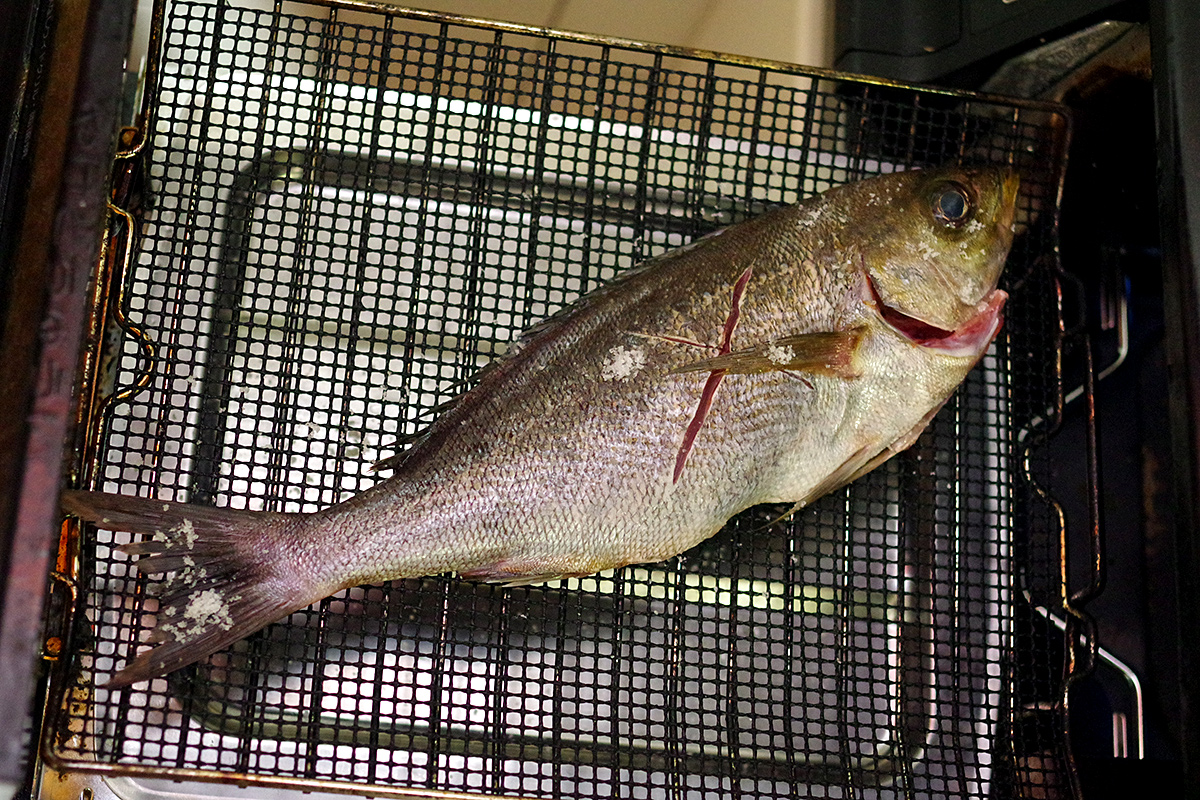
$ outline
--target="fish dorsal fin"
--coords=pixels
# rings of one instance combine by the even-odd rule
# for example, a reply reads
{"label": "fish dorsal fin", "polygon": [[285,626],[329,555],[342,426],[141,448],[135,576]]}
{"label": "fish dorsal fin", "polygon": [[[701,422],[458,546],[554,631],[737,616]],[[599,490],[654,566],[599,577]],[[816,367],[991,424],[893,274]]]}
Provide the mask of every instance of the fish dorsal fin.
{"label": "fish dorsal fin", "polygon": [[856,327],[846,331],[820,332],[791,335],[755,346],[700,360],[673,370],[672,373],[709,372],[722,369],[726,374],[758,374],[770,372],[803,372],[847,378],[858,377],[861,373],[855,356],[866,328]]}
{"label": "fish dorsal fin", "polygon": [[472,379],[462,379],[452,384],[446,391],[458,390],[458,394],[420,413],[415,421],[420,422],[427,419],[424,426],[413,432],[399,434],[386,445],[386,449],[400,449],[397,453],[379,460],[370,465],[369,469],[371,473],[398,469],[406,462],[416,446],[428,438],[440,415],[454,406],[461,397],[478,381],[478,377],[496,364],[496,359],[481,368]]}
{"label": "fish dorsal fin", "polygon": [[[390,471],[399,468],[408,458],[411,454],[410,449],[406,449],[400,452],[379,460],[370,465],[369,472],[374,473],[384,471]],[[409,442],[400,442],[400,446],[405,446]],[[414,437],[414,441],[420,440],[420,437]]]}

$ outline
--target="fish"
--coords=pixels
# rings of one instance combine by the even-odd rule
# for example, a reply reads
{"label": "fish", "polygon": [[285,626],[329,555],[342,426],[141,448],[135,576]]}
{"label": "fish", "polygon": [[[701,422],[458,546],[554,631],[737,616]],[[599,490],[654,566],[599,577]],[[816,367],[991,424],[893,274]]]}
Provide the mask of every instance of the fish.
{"label": "fish", "polygon": [[509,354],[496,360],[405,449],[377,465],[393,474],[362,492],[313,513],[254,511],[89,491],[64,491],[60,502],[67,515],[139,537],[119,548],[146,575],[164,575],[149,645],[108,680],[110,689],[152,679],[209,656],[277,620],[352,586],[442,573],[516,586],[671,558],[711,536],[738,512],[763,503],[802,506],[864,474],[911,445],[983,355],[1001,328],[1006,294],[997,285],[1012,243],[1019,176],[1004,166],[948,166],[893,172],[836,187],[807,200],[763,213],[636,266],[526,332]]}

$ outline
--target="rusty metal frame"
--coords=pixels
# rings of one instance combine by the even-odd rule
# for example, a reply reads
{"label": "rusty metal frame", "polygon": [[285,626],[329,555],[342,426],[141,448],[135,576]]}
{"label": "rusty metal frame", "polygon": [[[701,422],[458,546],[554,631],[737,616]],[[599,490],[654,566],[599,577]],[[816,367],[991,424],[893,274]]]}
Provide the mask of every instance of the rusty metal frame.
{"label": "rusty metal frame", "polygon": [[121,74],[131,28],[132,0],[61,0],[54,10],[56,22],[49,73],[36,132],[35,157],[11,287],[12,299],[0,349],[0,379],[5,387],[0,406],[3,434],[0,456],[11,496],[10,515],[0,523],[11,524],[9,561],[3,600],[3,627],[0,631],[0,694],[13,704],[11,713],[0,715],[0,775],[19,775],[31,753],[25,727],[33,717],[40,658],[44,652],[42,624],[60,517],[56,501],[73,420],[74,384],[87,310],[87,289],[93,278],[114,141],[105,131],[114,130],[120,98]]}

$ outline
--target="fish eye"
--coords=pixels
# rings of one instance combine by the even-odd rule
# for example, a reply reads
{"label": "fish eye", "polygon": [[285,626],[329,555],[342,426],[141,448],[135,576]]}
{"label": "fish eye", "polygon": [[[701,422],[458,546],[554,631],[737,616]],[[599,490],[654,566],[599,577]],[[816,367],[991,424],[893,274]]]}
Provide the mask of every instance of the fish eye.
{"label": "fish eye", "polygon": [[970,195],[966,189],[960,185],[950,182],[939,191],[935,191],[932,202],[932,208],[935,218],[944,224],[957,227],[963,223],[972,213],[972,204]]}

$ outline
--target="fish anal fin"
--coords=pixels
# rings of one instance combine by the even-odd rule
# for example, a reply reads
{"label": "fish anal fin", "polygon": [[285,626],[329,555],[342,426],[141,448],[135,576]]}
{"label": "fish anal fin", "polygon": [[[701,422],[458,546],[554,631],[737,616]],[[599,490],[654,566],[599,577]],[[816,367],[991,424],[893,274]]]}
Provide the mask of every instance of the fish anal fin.
{"label": "fish anal fin", "polygon": [[798,372],[854,379],[862,373],[855,357],[866,329],[860,327],[842,331],[820,332],[790,335],[751,347],[700,360],[675,369],[672,373],[685,373],[722,370],[727,374],[759,374],[773,372]]}
{"label": "fish anal fin", "polygon": [[459,577],[488,583],[501,584],[506,587],[516,587],[590,575],[598,571],[602,568],[580,570],[554,569],[552,565],[532,560],[505,559],[497,562],[459,571]]}

